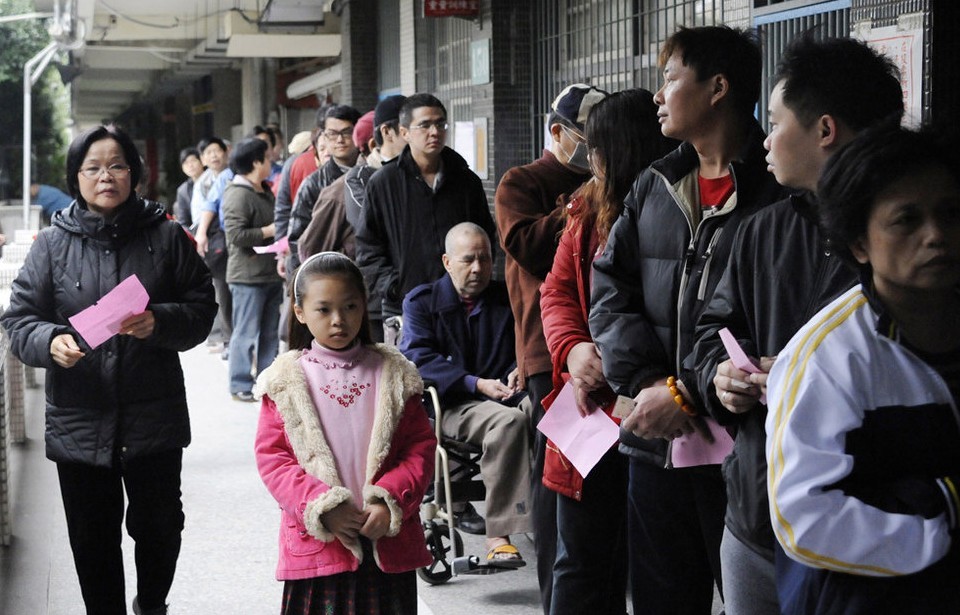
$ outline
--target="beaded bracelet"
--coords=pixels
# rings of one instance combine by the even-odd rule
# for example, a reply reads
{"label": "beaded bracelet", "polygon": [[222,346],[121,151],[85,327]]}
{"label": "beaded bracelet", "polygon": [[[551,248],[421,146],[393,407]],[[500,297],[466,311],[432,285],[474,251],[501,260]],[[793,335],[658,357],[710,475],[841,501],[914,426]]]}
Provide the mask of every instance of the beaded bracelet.
{"label": "beaded bracelet", "polygon": [[685,401],[677,386],[677,380],[673,375],[667,378],[667,386],[675,402],[684,413],[690,416],[696,416],[697,414],[693,407]]}

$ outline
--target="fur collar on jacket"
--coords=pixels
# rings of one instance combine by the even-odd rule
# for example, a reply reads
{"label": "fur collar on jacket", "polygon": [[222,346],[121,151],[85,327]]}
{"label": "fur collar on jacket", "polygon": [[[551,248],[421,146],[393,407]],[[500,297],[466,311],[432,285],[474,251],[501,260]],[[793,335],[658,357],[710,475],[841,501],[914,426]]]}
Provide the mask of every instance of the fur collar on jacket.
{"label": "fur collar on jacket", "polygon": [[[273,400],[284,423],[284,428],[298,463],[308,474],[328,485],[330,489],[324,496],[311,503],[304,512],[304,520],[309,532],[321,540],[330,541],[334,537],[319,523],[319,516],[353,497],[351,492],[343,486],[333,455],[323,433],[318,414],[310,396],[308,385],[298,360],[303,352],[295,350],[279,355],[271,366],[259,376],[254,392],[258,398],[266,394]],[[415,366],[395,348],[381,344],[366,347],[371,351],[380,355],[383,362],[377,387],[377,409],[368,450],[363,496],[365,503],[381,498],[391,511],[391,526],[387,536],[394,536],[399,532],[403,514],[395,499],[381,487],[372,484],[390,450],[391,443],[408,399],[423,392],[422,380]]]}

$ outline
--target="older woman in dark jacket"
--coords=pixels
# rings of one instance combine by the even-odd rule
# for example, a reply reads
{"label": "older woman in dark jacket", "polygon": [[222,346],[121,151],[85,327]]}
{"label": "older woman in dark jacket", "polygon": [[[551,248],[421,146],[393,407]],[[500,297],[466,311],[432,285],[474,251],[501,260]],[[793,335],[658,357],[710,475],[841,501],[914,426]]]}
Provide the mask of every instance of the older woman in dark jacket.
{"label": "older woman in dark jacket", "polygon": [[[167,218],[161,205],[142,199],[132,190],[142,175],[141,159],[131,139],[115,127],[98,127],[83,133],[70,146],[67,157],[67,183],[75,200],[68,208],[53,215],[52,226],[41,231],[12,287],[11,304],[0,320],[10,337],[13,353],[26,364],[46,368],[46,453],[57,465],[73,555],[87,612],[126,614],[120,530],[124,515],[124,489],[128,498],[127,529],[136,544],[138,598],[134,599],[134,613],[166,613],[165,601],[174,576],[184,520],[180,492],[182,449],[191,441],[183,375],[177,354],[205,340],[217,309],[210,274],[180,226]],[[132,275],[136,275],[150,296],[146,310],[121,322],[119,333],[92,349],[67,321]]]}

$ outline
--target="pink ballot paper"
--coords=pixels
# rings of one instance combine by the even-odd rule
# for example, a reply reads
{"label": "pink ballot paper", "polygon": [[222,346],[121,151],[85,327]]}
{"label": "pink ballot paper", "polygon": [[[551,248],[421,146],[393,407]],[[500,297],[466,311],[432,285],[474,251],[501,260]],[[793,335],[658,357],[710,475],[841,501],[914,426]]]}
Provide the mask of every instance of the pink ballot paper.
{"label": "pink ballot paper", "polygon": [[702,417],[713,436],[715,442],[709,443],[698,433],[686,434],[672,441],[671,454],[671,460],[674,467],[687,467],[703,465],[719,464],[729,455],[733,448],[733,441],[726,429],[710,418]]}
{"label": "pink ballot paper", "polygon": [[142,313],[149,302],[149,295],[136,275],[131,275],[104,296],[95,304],[68,319],[70,323],[92,350],[119,332],[121,323],[131,316]]}
{"label": "pink ballot paper", "polygon": [[725,327],[718,332],[726,350],[735,367],[743,371],[750,373],[762,373],[755,361],[748,356],[743,350],[729,329]]}
{"label": "pink ballot paper", "polygon": [[261,254],[273,253],[278,254],[288,251],[289,247],[289,240],[285,235],[284,237],[266,246],[254,246],[253,249],[256,253]]}
{"label": "pink ballot paper", "polygon": [[539,430],[552,440],[580,473],[585,478],[599,460],[619,440],[619,427],[602,411],[596,410],[586,417],[582,417],[577,410],[574,390],[571,383],[567,382],[537,426]]}
{"label": "pink ballot paper", "polygon": [[[733,335],[728,328],[725,327],[719,331],[720,337],[729,356],[735,367],[747,373],[763,373],[755,361],[745,353]],[[760,399],[761,403],[766,404],[766,397],[764,394]]]}

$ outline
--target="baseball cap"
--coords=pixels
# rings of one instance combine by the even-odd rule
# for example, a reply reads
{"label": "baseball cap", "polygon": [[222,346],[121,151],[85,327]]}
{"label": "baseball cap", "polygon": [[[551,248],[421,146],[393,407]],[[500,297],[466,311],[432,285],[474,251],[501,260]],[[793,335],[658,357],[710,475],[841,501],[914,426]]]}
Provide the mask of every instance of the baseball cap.
{"label": "baseball cap", "polygon": [[557,115],[570,123],[582,132],[588,115],[594,105],[608,96],[607,92],[583,83],[575,83],[564,88],[552,103],[551,108]]}
{"label": "baseball cap", "polygon": [[297,133],[290,141],[288,145],[288,152],[292,155],[298,155],[307,149],[311,144],[311,131],[303,131]]}
{"label": "baseball cap", "polygon": [[378,102],[374,111],[373,124],[373,128],[378,127],[386,122],[397,121],[399,117],[400,110],[407,98],[401,95],[391,95]]}
{"label": "baseball cap", "polygon": [[373,125],[374,111],[369,111],[362,116],[357,122],[354,127],[353,136],[353,142],[358,147],[364,148],[365,146],[373,136]]}

